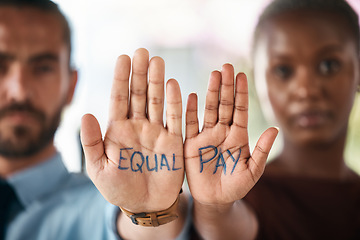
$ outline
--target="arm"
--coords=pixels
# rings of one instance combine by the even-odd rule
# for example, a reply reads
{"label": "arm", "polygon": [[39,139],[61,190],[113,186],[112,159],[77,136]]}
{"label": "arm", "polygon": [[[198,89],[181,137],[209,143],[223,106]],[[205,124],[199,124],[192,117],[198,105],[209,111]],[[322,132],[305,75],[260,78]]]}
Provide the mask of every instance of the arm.
{"label": "arm", "polygon": [[236,82],[234,87],[234,68],[229,64],[225,64],[221,72],[217,71],[212,72],[209,82],[204,117],[204,127],[200,133],[197,117],[197,98],[195,94],[191,94],[188,99],[186,115],[186,138],[184,148],[186,171],[190,190],[194,200],[194,221],[196,229],[204,239],[253,239],[256,235],[258,226],[256,217],[249,207],[241,200],[255,184],[263,173],[268,154],[278,132],[277,128],[270,128],[263,132],[251,156],[249,148],[247,126],[248,116],[248,91],[246,75],[240,72],[236,77]]}
{"label": "arm", "polygon": [[[154,57],[149,62],[149,53],[144,49],[138,49],[133,57],[130,91],[129,84],[131,61],[129,57],[125,55],[120,56],[117,61],[111,95],[108,129],[103,140],[99,125],[95,117],[89,114],[84,116],[82,120],[81,138],[85,154],[87,170],[89,176],[103,196],[111,203],[133,213],[148,213],[161,211],[167,209],[176,201],[183,183],[184,175],[184,165],[181,123],[182,109],[180,89],[176,80],[172,79],[167,82],[166,99],[167,99],[166,128],[163,123],[164,85],[164,61],[159,57]],[[118,230],[120,235],[127,239],[156,239],[160,236],[169,239],[175,238],[182,229],[186,208],[183,196],[177,208],[178,218],[170,223],[156,227],[144,227],[133,224],[130,218],[121,213],[118,218]]]}
{"label": "arm", "polygon": [[255,215],[252,211],[250,207],[246,205],[246,203],[241,200],[236,201],[232,203],[222,205],[218,204],[214,204],[208,205],[194,200],[194,223],[198,232],[202,237],[204,239],[255,239],[258,227],[258,223]]}

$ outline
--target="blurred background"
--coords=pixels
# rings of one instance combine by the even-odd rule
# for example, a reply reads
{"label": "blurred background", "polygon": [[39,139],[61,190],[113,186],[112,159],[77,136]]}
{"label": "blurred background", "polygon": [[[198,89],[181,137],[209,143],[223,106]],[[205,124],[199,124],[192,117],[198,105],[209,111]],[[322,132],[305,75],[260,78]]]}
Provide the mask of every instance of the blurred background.
{"label": "blurred background", "polygon": [[[200,128],[202,123],[205,96],[208,78],[211,71],[218,69],[225,63],[233,63],[236,72],[242,71],[248,75],[250,96],[249,119],[249,129],[250,147],[253,148],[261,133],[271,125],[266,121],[262,113],[253,82],[250,54],[252,35],[258,17],[269,0],[136,0],[129,1],[120,0],[54,0],[60,7],[69,19],[73,33],[72,39],[73,45],[73,65],[79,70],[79,80],[73,103],[64,113],[62,123],[56,134],[55,142],[69,170],[77,172],[82,170],[79,136],[81,117],[86,113],[92,113],[99,121],[104,135],[107,125],[109,99],[115,62],[118,55],[125,54],[132,56],[137,48],[144,47],[148,49],[151,57],[157,55],[165,59],[166,67],[166,79],[175,78],[180,83],[183,101],[183,113],[185,110],[188,93],[194,92],[198,93]],[[351,117],[346,154],[346,159],[349,165],[360,174],[360,98],[359,93]],[[352,5],[360,14],[360,0],[347,0]],[[269,157],[274,156],[280,147],[278,140]]]}

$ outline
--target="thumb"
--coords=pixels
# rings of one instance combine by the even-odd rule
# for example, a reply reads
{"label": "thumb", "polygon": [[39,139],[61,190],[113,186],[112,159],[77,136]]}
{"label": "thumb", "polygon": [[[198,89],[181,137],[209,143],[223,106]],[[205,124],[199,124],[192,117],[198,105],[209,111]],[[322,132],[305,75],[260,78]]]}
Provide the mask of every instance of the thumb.
{"label": "thumb", "polygon": [[101,160],[104,154],[104,147],[103,143],[102,136],[99,124],[97,120],[92,114],[87,114],[82,117],[81,124],[81,133],[80,135],[81,139],[81,143],[84,151],[86,163],[86,165],[90,176],[89,169],[100,169],[100,165],[102,164]]}
{"label": "thumb", "polygon": [[260,178],[264,171],[267,159],[272,146],[278,134],[279,130],[278,128],[272,127],[266,130],[260,137],[250,158],[249,163],[249,168],[256,181]]}

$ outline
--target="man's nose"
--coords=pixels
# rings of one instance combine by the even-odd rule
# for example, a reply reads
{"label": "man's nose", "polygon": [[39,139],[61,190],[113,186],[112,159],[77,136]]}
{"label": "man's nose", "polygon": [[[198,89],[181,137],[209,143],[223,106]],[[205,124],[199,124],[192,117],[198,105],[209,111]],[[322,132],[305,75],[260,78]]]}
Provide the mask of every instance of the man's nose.
{"label": "man's nose", "polygon": [[26,101],[28,98],[31,91],[31,87],[29,81],[26,71],[23,67],[19,66],[15,66],[6,74],[5,85],[5,89],[8,100],[20,102]]}

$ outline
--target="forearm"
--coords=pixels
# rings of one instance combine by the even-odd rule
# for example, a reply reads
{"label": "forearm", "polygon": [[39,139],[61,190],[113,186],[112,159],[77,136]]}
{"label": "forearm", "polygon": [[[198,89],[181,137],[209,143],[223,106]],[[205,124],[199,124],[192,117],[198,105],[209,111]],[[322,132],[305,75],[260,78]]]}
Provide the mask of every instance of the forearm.
{"label": "forearm", "polygon": [[187,210],[187,198],[185,194],[181,194],[178,206],[177,211],[178,218],[172,222],[156,227],[146,227],[134,224],[129,217],[127,217],[124,213],[120,212],[117,222],[117,227],[119,235],[124,239],[152,239],[150,240],[159,239],[174,239],[180,234],[184,227],[186,218]]}
{"label": "forearm", "polygon": [[194,223],[197,230],[203,239],[210,240],[215,239],[255,239],[258,228],[258,223],[255,214],[245,202],[241,200],[237,201],[232,204],[222,205],[205,205],[194,200],[193,214],[194,216]]}

